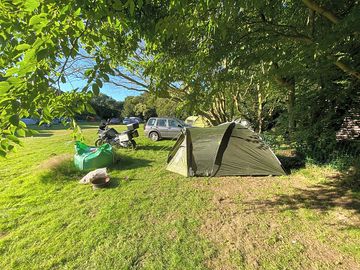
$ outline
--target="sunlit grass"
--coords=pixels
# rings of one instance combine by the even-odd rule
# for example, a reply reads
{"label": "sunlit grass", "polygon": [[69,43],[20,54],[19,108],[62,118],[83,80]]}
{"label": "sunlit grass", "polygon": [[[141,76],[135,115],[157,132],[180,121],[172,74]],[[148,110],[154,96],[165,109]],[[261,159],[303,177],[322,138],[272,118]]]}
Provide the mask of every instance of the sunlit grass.
{"label": "sunlit grass", "polygon": [[[137,140],[138,150],[119,149],[116,154],[121,160],[109,168],[112,183],[108,189],[92,190],[91,186],[77,183],[84,174],[76,170],[71,159],[74,152],[74,145],[69,132],[57,127],[42,130],[40,135],[23,139],[24,146],[0,161],[0,269],[204,269],[208,268],[251,269],[255,268],[266,269],[301,269],[312,264],[311,249],[320,250],[326,248],[357,263],[360,259],[358,224],[354,223],[358,211],[355,204],[331,204],[333,190],[343,196],[358,196],[358,192],[342,186],[332,186],[328,175],[336,172],[328,167],[306,166],[295,171],[290,176],[257,178],[233,178],[229,192],[234,189],[233,195],[225,193],[222,203],[214,199],[227,183],[227,178],[185,178],[165,170],[167,154],[174,142],[166,140],[155,143],[143,137],[142,126],[139,130],[141,135]],[[92,144],[96,137],[96,126],[86,125],[83,130],[86,143]],[[318,257],[317,267],[330,269],[337,264],[334,258]],[[204,231],[203,225],[210,219],[217,226],[213,232]],[[214,240],[218,233],[225,235],[219,242]],[[115,126],[120,131],[124,126]],[[229,231],[224,230],[229,225]]]}

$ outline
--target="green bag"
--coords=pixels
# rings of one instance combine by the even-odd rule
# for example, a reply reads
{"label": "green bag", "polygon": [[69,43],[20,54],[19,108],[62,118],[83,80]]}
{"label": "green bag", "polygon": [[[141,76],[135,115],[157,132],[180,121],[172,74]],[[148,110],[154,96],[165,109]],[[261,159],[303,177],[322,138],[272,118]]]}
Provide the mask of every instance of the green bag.
{"label": "green bag", "polygon": [[74,163],[76,168],[80,170],[87,170],[99,168],[106,167],[112,164],[114,160],[114,155],[112,147],[110,144],[104,144],[97,148],[88,146],[82,142],[76,141],[75,144],[75,149],[76,153],[74,156]]}

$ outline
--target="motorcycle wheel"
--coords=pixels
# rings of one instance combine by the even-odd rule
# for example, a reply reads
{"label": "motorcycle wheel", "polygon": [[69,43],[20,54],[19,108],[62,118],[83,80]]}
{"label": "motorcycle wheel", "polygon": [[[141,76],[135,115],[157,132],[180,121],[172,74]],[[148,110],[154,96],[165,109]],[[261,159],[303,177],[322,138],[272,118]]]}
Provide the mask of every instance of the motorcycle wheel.
{"label": "motorcycle wheel", "polygon": [[131,146],[131,148],[135,150],[136,148],[136,144],[135,140],[131,140],[130,142]]}
{"label": "motorcycle wheel", "polygon": [[95,142],[95,146],[98,147],[105,143],[102,139],[97,139]]}

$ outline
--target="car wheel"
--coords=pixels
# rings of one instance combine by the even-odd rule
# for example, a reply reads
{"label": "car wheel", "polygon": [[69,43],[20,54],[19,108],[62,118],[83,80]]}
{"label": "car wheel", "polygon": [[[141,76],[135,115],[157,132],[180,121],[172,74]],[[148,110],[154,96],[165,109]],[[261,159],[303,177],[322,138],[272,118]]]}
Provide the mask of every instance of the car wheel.
{"label": "car wheel", "polygon": [[159,139],[159,134],[156,132],[152,132],[149,134],[149,138],[154,141],[158,141]]}

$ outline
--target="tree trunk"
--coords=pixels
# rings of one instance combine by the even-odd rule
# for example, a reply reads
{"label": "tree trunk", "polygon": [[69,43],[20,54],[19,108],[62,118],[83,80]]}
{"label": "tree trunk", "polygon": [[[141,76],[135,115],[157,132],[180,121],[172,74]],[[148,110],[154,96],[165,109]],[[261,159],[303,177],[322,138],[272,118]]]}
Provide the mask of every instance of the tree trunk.
{"label": "tree trunk", "polygon": [[200,113],[198,114],[206,118],[211,124],[211,125],[215,126],[219,124],[212,116],[212,115],[209,114],[209,113],[202,111],[197,112]]}
{"label": "tree trunk", "polygon": [[258,104],[257,112],[258,124],[258,133],[262,133],[263,129],[263,99],[262,94],[260,90],[260,85],[258,82],[257,86]]}
{"label": "tree trunk", "polygon": [[212,116],[215,120],[217,124],[220,124],[222,122],[218,115],[215,111],[214,108],[211,108],[210,113],[211,111]]}
{"label": "tree trunk", "polygon": [[287,87],[289,91],[288,94],[287,104],[288,114],[288,124],[289,134],[291,138],[295,129],[295,118],[294,114],[295,100],[295,80],[296,79],[292,78],[288,80],[288,87]]}

